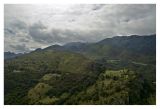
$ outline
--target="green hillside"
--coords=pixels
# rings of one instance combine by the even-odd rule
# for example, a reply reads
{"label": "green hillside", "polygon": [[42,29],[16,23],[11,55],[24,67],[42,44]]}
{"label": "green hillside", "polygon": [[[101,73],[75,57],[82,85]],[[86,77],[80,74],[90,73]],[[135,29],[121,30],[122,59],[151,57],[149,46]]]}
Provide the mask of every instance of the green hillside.
{"label": "green hillside", "polygon": [[[66,52],[47,51],[43,52],[33,52],[14,59],[5,61],[5,104],[23,104],[30,103],[27,95],[29,90],[33,87],[40,82],[40,83],[45,84],[48,86],[43,88],[47,88],[50,86],[47,84],[51,84],[52,87],[49,94],[50,95],[54,94],[58,96],[64,92],[66,91],[70,93],[81,90],[94,82],[96,80],[97,76],[102,70],[101,66],[97,64],[95,66],[95,62],[92,61],[79,54]],[[31,92],[33,92],[36,96],[36,91],[32,90]]]}
{"label": "green hillside", "polygon": [[[149,84],[145,81],[141,80],[139,76],[136,72],[128,70],[129,69],[124,69],[122,70],[107,70],[99,76],[97,80],[94,84],[90,86],[86,89],[77,94],[72,95],[68,100],[66,100],[65,104],[81,104],[91,105],[89,104],[97,105],[102,104],[113,105],[117,105],[136,104],[155,104],[155,97],[154,93],[150,92],[149,90],[145,88],[146,87],[144,86]],[[146,95],[146,91],[148,95]]]}
{"label": "green hillside", "polygon": [[13,65],[17,67],[13,70],[24,70],[28,69],[33,70],[40,72],[44,71],[42,70],[48,71],[53,69],[54,70],[69,72],[78,73],[83,73],[83,72],[87,66],[91,61],[83,56],[79,54],[71,53],[67,52],[63,52],[49,51],[45,52],[41,51],[43,52],[35,52],[24,55],[15,59],[11,61],[6,61],[6,65],[8,65],[8,68],[9,66],[15,64]]}
{"label": "green hillside", "polygon": [[99,105],[97,104],[118,105],[138,105],[142,104],[151,105],[156,105],[156,63],[155,40],[155,35],[152,36],[146,36],[142,37],[138,36],[124,37],[117,37],[106,39],[97,43],[86,44],[82,43],[72,43],[62,46],[51,46],[47,48],[43,49],[39,49],[25,54],[4,60],[4,104],[13,105],[18,104],[16,105],[28,104],[32,105],[37,104],[51,105],[70,104],[88,104],[86,105],[92,104]]}

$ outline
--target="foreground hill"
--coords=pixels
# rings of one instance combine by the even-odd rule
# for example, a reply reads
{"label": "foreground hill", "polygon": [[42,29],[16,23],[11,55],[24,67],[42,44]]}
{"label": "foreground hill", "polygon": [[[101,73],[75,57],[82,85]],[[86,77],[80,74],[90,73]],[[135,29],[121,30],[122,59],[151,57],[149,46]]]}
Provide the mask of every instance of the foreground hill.
{"label": "foreground hill", "polygon": [[[41,51],[37,52],[33,52],[11,60],[6,60],[4,69],[5,69],[5,104],[13,104],[30,103],[30,102],[26,101],[24,100],[27,99],[28,101],[27,94],[30,88],[37,84],[41,84],[45,82],[52,84],[53,87],[51,88],[52,92],[49,94],[54,94],[58,96],[64,92],[66,91],[70,93],[73,93],[74,91],[78,91],[86,87],[90,84],[93,84],[99,74],[103,70],[101,65],[97,64],[90,60],[79,54],[66,52],[48,51]],[[30,104],[37,103],[39,102],[33,100],[35,102],[31,102]]]}
{"label": "foreground hill", "polygon": [[49,51],[40,51],[38,52],[34,52],[27,54],[24,55],[16,58],[10,61],[5,61],[7,66],[13,63],[16,67],[17,68],[13,70],[23,69],[21,70],[30,69],[34,69],[32,70],[38,71],[42,70],[47,71],[51,69],[58,70],[56,71],[61,71],[77,73],[83,73],[83,72],[87,66],[87,65],[92,61],[86,58],[82,55],[74,53],[65,52]]}

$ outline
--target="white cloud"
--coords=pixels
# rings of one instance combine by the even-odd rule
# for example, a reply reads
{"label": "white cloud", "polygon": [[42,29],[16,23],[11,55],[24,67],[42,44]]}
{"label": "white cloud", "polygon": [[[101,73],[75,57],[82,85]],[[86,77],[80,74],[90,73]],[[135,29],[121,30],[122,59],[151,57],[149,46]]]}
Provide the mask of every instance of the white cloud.
{"label": "white cloud", "polygon": [[[133,5],[106,5],[99,4],[95,5],[5,5],[5,13],[4,11],[5,17],[5,51],[23,52],[27,50],[31,50],[35,48],[44,47],[57,43],[64,44],[73,41],[82,41],[93,42],[101,40],[105,38],[120,35],[132,35],[130,34],[143,35],[152,34],[156,33],[156,6],[151,4],[137,5],[131,4]],[[16,47],[22,49],[17,51]]]}

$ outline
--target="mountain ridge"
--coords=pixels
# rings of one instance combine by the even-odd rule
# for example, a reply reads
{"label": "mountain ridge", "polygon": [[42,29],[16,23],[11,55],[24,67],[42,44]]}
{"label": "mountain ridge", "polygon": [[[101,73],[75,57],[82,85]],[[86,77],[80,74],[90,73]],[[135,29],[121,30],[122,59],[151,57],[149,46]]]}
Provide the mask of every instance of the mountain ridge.
{"label": "mountain ridge", "polygon": [[[97,44],[104,44],[108,43],[111,44],[109,43],[116,44],[112,41],[115,40],[120,40],[122,42],[123,40],[130,39],[134,39],[138,38],[142,39],[153,38],[154,41],[156,38],[156,34],[151,34],[153,35],[144,35],[142,36],[138,35],[122,36],[115,36],[111,38],[106,38],[100,41],[96,42],[88,43],[90,42],[70,42],[63,45],[59,45],[57,44],[51,45],[45,48],[38,48],[32,51],[31,52],[43,50],[66,50],[69,49],[67,50],[77,49],[75,48],[79,49],[83,49],[79,46],[83,46],[85,48],[84,46],[92,45]],[[10,53],[14,55],[19,54],[24,54],[22,53],[16,53],[8,51],[9,52],[4,52],[4,55],[7,55],[7,53]],[[121,46],[119,45],[121,44],[117,45],[115,46]],[[7,59],[7,56],[6,57]]]}

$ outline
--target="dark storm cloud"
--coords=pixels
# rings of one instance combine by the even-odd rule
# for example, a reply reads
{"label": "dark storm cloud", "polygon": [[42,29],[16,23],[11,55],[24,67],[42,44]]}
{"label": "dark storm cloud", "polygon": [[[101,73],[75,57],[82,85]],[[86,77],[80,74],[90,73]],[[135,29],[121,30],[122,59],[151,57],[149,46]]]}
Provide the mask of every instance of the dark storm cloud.
{"label": "dark storm cloud", "polygon": [[29,28],[29,34],[35,42],[36,41],[40,43],[43,43],[48,44],[48,43],[52,44],[55,43],[59,43],[63,44],[71,41],[83,41],[85,40],[85,36],[84,39],[82,38],[84,34],[83,32],[80,36],[80,33],[77,31],[66,30],[65,28],[65,30],[53,28],[50,30],[40,22],[38,22],[34,24],[30,27]]}
{"label": "dark storm cloud", "polygon": [[[5,5],[5,51],[27,51],[33,48],[38,48],[55,44],[65,44],[65,43],[78,41],[83,42],[95,42],[103,39],[109,37],[120,35],[131,35],[135,34],[140,35],[156,34],[156,5],[143,4],[139,5],[111,5],[95,4],[93,5],[49,5],[45,6],[33,5]],[[16,44],[19,43],[19,45]]]}
{"label": "dark storm cloud", "polygon": [[27,27],[26,23],[22,21],[18,20],[13,20],[15,21],[10,24],[15,28],[16,28],[20,30],[26,29]]}
{"label": "dark storm cloud", "polygon": [[15,32],[8,28],[5,28],[4,30],[5,34],[10,34],[14,35],[15,33]]}
{"label": "dark storm cloud", "polygon": [[48,44],[52,44],[56,43],[63,44],[70,42],[78,41],[83,42],[93,42],[97,41],[97,36],[100,35],[102,36],[103,35],[102,33],[108,32],[107,30],[103,31],[99,32],[101,31],[95,31],[95,30],[91,32],[89,31],[77,31],[66,29],[59,29],[53,28],[50,30],[43,24],[40,22],[38,22],[34,24],[30,27],[29,28],[29,34],[32,38],[33,40],[38,42],[41,43]]}
{"label": "dark storm cloud", "polygon": [[40,42],[44,42],[44,43],[48,41],[48,37],[51,41],[50,33],[49,35],[47,31],[46,29],[48,29],[40,22],[38,22],[29,27],[29,34],[33,39],[34,40]]}
{"label": "dark storm cloud", "polygon": [[25,33],[29,30],[26,29],[28,28],[26,23],[17,19],[15,20],[14,20],[11,22],[5,22],[5,26],[4,30],[5,32],[5,36],[11,36],[16,37],[18,33],[23,32],[21,33]]}

